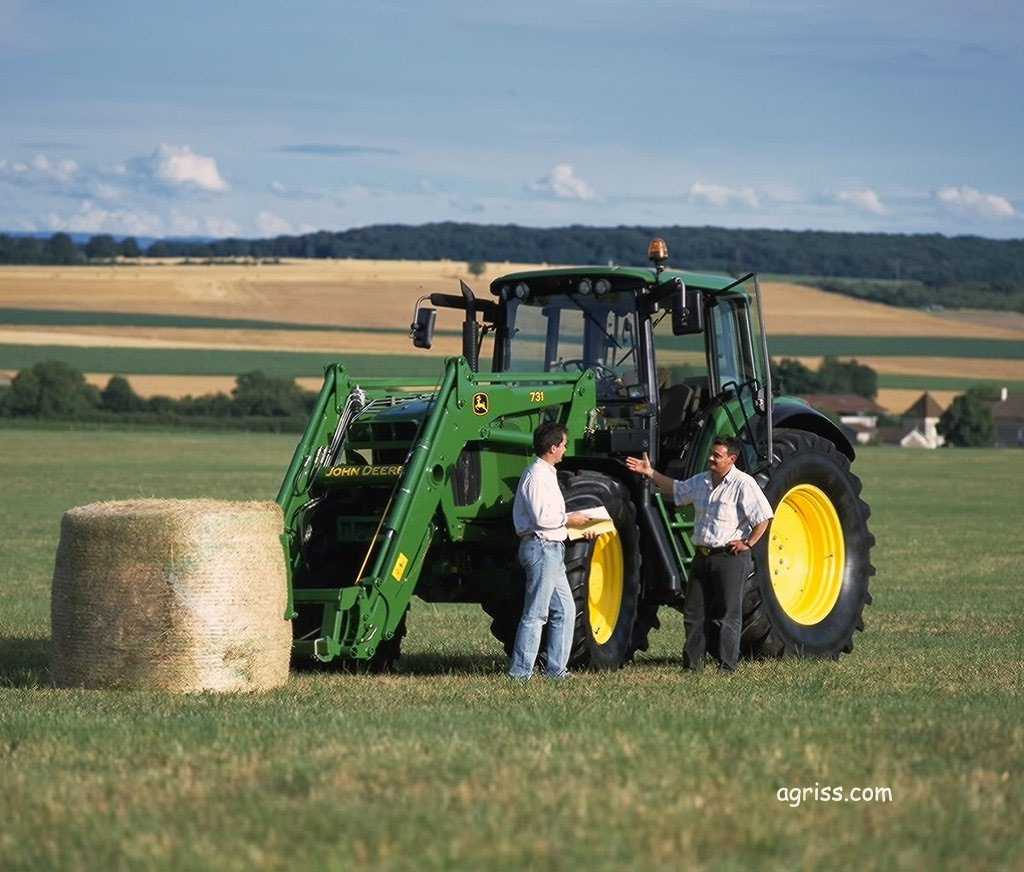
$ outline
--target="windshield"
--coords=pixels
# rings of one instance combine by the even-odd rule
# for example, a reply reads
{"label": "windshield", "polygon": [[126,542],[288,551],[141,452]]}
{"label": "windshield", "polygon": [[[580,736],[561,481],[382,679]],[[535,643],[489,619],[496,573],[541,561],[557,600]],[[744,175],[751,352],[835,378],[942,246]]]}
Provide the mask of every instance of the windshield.
{"label": "windshield", "polygon": [[763,327],[760,321],[754,282],[749,280],[738,287],[739,292],[720,297],[714,304],[711,313],[713,364],[717,392],[729,385],[755,384],[758,391],[763,390],[767,382],[767,367],[763,351]]}
{"label": "windshield", "polygon": [[632,294],[614,295],[598,298],[573,294],[545,297],[535,301],[510,301],[508,311],[509,324],[512,329],[511,355],[508,367],[510,371],[578,371],[590,367],[597,369],[598,396],[605,398],[625,397],[627,388],[638,383],[636,345],[638,341],[637,324]]}

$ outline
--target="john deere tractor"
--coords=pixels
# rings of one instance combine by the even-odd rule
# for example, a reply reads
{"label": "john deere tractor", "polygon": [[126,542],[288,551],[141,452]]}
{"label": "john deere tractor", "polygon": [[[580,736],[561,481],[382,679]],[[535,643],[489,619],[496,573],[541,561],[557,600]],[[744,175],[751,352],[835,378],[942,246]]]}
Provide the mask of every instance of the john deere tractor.
{"label": "john deere tractor", "polygon": [[430,349],[439,307],[463,312],[461,355],[445,359],[440,380],[362,378],[336,363],[328,367],[318,401],[277,496],[283,512],[295,657],[387,669],[398,656],[410,600],[481,603],[497,639],[510,650],[523,603],[511,512],[517,481],[531,457],[532,432],[542,421],[559,421],[569,428],[569,447],[558,474],[569,511],[604,504],[613,518],[616,532],[567,544],[565,560],[578,611],[572,658],[573,668],[615,669],[646,648],[661,606],[681,607],[694,556],[692,510],[667,503],[644,478],[629,473],[622,458],[646,452],[657,469],[677,479],[703,472],[714,436],[734,435],[742,442],[741,468],[756,476],[776,512],[770,531],[757,545],[744,603],[743,651],[750,656],[836,657],[851,650],[869,594],[871,536],[850,441],[832,421],[797,398],[773,397],[760,289],[754,273],[735,278],[666,269],[667,247],[658,239],[650,247],[651,267],[585,267],[517,272],[491,282],[491,299],[480,299],[462,282],[460,294],[433,293],[418,300],[411,335],[414,346]]}

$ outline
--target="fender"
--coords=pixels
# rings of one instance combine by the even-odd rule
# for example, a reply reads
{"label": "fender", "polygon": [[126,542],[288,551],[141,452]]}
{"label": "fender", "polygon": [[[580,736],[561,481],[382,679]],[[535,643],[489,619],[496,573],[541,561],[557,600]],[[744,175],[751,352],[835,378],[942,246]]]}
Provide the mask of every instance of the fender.
{"label": "fender", "polygon": [[831,419],[802,400],[794,397],[779,397],[774,399],[772,410],[772,428],[783,427],[802,430],[813,433],[829,440],[852,462],[856,456],[852,443],[842,431]]}

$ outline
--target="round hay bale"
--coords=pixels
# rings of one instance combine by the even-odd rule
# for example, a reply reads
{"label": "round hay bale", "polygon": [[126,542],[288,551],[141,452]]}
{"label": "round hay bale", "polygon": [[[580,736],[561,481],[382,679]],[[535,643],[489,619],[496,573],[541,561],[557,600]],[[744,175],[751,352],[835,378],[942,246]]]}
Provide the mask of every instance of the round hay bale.
{"label": "round hay bale", "polygon": [[52,679],[57,686],[151,689],[181,692],[262,690],[284,684],[288,675],[292,636],[290,623],[283,618],[287,597],[284,557],[279,537],[283,530],[282,510],[276,503],[199,500],[139,500],[95,503],[71,509],[63,515],[52,586]]}

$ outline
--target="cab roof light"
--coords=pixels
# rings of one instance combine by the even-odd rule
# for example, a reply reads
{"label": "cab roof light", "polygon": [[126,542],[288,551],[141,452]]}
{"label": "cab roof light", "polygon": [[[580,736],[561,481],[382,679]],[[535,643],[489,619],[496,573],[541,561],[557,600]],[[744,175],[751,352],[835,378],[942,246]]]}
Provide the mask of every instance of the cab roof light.
{"label": "cab roof light", "polygon": [[668,260],[669,255],[667,243],[661,237],[656,237],[650,242],[648,250],[648,257],[655,265],[660,266]]}

